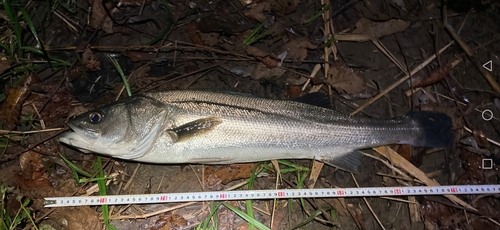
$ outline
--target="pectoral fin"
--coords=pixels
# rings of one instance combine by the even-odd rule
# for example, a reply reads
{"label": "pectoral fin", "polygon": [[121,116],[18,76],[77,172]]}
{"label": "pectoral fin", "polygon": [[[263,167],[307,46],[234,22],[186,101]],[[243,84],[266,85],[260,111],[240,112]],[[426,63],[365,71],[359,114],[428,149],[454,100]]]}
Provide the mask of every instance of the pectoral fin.
{"label": "pectoral fin", "polygon": [[166,130],[172,138],[174,142],[181,142],[208,132],[214,129],[218,125],[222,122],[220,119],[213,117],[198,119],[180,126],[172,129]]}
{"label": "pectoral fin", "polygon": [[333,158],[326,160],[325,159],[325,163],[341,169],[347,171],[356,173],[359,166],[361,162],[361,158],[362,154],[359,150],[354,150],[354,151],[342,154]]}

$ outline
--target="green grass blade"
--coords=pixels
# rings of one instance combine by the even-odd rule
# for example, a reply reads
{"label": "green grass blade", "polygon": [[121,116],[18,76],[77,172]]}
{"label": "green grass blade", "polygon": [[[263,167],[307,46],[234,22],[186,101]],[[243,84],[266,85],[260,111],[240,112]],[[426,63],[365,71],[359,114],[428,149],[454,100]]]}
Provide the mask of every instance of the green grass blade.
{"label": "green grass blade", "polygon": [[290,229],[297,229],[302,227],[311,222],[318,216],[322,214],[322,211],[320,210],[315,210],[308,218],[297,225],[294,227]]}
{"label": "green grass blade", "polygon": [[132,92],[130,86],[126,77],[121,67],[116,59],[112,57],[109,54],[107,55],[110,60],[111,60],[118,72],[121,77],[127,92],[128,96],[132,96]]}
{"label": "green grass blade", "polygon": [[174,16],[172,12],[173,12],[173,10],[169,4],[164,0],[160,0],[160,1],[167,9],[168,17],[167,21],[168,25],[166,29],[164,30],[157,36],[147,43],[147,45],[152,45],[158,42],[163,39],[164,36],[170,31],[172,27],[174,22],[172,20]]}
{"label": "green grass blade", "polygon": [[[198,226],[197,229],[207,229],[211,219],[214,217],[214,229],[217,229],[218,225],[217,218],[217,212],[219,208],[221,205],[220,203],[216,205],[214,201],[211,201],[210,206],[210,212],[203,223]],[[211,227],[210,229],[212,229]]]}
{"label": "green grass blade", "polygon": [[66,158],[61,154],[59,152],[59,155],[68,166],[69,167],[76,172],[86,177],[90,177],[89,178],[93,175],[81,169]]}
{"label": "green grass blade", "polygon": [[257,220],[253,217],[250,216],[246,213],[234,207],[226,202],[223,202],[222,204],[229,209],[235,213],[246,221],[250,224],[261,230],[270,230],[270,228],[269,228]]}
{"label": "green grass blade", "polygon": [[22,16],[31,32],[37,42],[37,43],[40,48],[43,48],[43,46],[41,42],[34,26],[28,14],[25,9],[21,9]]}
{"label": "green grass blade", "polygon": [[315,14],[315,15],[308,19],[303,22],[304,24],[309,23],[313,21],[319,17],[325,12],[330,9],[330,8],[329,4],[326,4],[326,5],[322,7],[321,11]]}
{"label": "green grass blade", "polygon": [[[17,44],[18,48],[20,48],[22,45],[22,40],[21,27],[19,21],[19,19],[16,12],[14,12],[7,0],[3,0],[3,4],[5,11],[6,14],[10,21],[11,21],[13,29],[16,39],[15,43]],[[22,56],[22,50],[19,49],[19,57],[20,56]]]}
{"label": "green grass blade", "polygon": [[[72,64],[66,61],[48,56],[45,57],[49,59],[49,60],[54,61],[53,65],[54,67],[65,66],[72,66]],[[43,51],[33,47],[26,46],[22,46],[21,49],[22,50],[32,51],[31,52],[44,56],[45,56],[44,52]]]}
{"label": "green grass blade", "polygon": [[[108,205],[102,205],[103,218],[105,226],[109,229],[112,230],[116,230],[116,228],[109,223],[109,209]],[[104,174],[101,157],[99,155],[96,162],[94,162],[94,170],[99,170],[98,174],[96,175],[100,178],[104,178]],[[100,195],[107,195],[106,185],[106,181],[103,179],[97,181]]]}
{"label": "green grass blade", "polygon": [[261,23],[243,40],[243,44],[249,45],[256,41],[256,39],[255,37],[257,34],[261,29],[264,26],[265,22],[265,21]]}

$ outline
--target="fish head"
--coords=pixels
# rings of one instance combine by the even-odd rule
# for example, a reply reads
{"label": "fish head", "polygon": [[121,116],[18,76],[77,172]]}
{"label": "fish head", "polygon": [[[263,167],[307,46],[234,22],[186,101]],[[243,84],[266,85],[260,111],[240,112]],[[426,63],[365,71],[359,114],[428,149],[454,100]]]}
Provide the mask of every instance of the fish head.
{"label": "fish head", "polygon": [[86,153],[92,152],[124,159],[133,159],[141,157],[146,154],[153,146],[157,138],[163,130],[163,124],[165,121],[167,112],[163,103],[156,101],[155,99],[143,96],[134,96],[121,101],[115,102],[80,115],[70,120],[68,124],[71,130],[62,134],[59,138],[59,141],[74,147]]}

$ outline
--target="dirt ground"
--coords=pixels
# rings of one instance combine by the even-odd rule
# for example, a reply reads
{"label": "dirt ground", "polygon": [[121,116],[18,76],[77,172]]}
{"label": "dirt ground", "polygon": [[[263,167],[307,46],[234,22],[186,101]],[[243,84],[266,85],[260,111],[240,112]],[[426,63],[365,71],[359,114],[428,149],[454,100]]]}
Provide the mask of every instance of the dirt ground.
{"label": "dirt ground", "polygon": [[[132,95],[145,92],[181,89],[204,89],[242,92],[266,98],[289,100],[316,91],[329,95],[333,109],[352,115],[386,119],[403,115],[411,110],[427,110],[445,113],[452,118],[456,141],[450,149],[430,149],[399,145],[389,146],[429,177],[442,185],[500,184],[500,88],[498,84],[500,60],[500,1],[466,0],[444,2],[433,0],[334,1],[312,0],[245,0],[179,1],[173,0],[71,1],[24,1],[2,4],[0,79],[3,86],[0,109],[1,130],[0,135],[0,183],[11,189],[2,192],[1,213],[16,213],[22,209],[17,196],[29,201],[25,206],[33,221],[25,216],[13,229],[101,229],[252,229],[249,223],[222,205],[210,216],[215,204],[205,201],[187,205],[176,204],[121,205],[109,207],[110,225],[104,225],[102,207],[43,208],[44,197],[98,194],[96,182],[79,182],[74,178],[91,178],[75,171],[62,157],[93,176],[97,175],[96,155],[83,153],[58,142],[57,138],[71,117],[127,96],[126,81]],[[500,229],[500,195],[458,195],[460,199],[478,210],[473,211],[442,196],[401,197],[397,200],[375,197],[366,198],[283,200],[255,200],[251,202],[256,220],[273,229]],[[108,176],[107,195],[206,191],[227,189],[247,181],[258,164],[226,165],[154,165],[103,157],[103,172]],[[254,180],[253,189],[295,188],[299,186],[321,188],[344,187],[425,186],[421,178],[413,179],[411,169],[398,167],[392,168],[373,158],[363,157],[358,173],[353,174],[325,165],[317,176],[310,177],[313,160],[291,160],[295,171],[283,173],[276,184],[277,171],[270,162],[264,162],[266,169]],[[247,213],[248,207],[244,201],[230,201],[231,205]],[[483,169],[484,158],[493,163],[491,169]],[[371,149],[364,151],[392,163]],[[281,170],[293,167],[280,163]],[[236,189],[247,190],[247,184]],[[148,215],[169,208],[166,212]]]}

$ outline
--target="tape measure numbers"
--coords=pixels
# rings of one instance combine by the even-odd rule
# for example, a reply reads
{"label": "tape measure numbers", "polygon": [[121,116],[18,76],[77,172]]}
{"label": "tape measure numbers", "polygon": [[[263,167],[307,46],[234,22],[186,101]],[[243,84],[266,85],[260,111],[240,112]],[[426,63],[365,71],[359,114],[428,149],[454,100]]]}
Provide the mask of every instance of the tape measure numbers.
{"label": "tape measure numbers", "polygon": [[454,186],[423,186],[401,187],[377,187],[355,188],[333,188],[311,189],[291,189],[269,190],[249,190],[227,191],[194,192],[180,193],[147,194],[131,195],[84,196],[76,197],[53,197],[45,198],[45,207],[83,206],[104,205],[137,204],[185,202],[200,201],[250,200],[267,199],[310,198],[356,197],[402,196],[425,195],[469,194],[495,194],[500,193],[500,185],[456,185]]}

